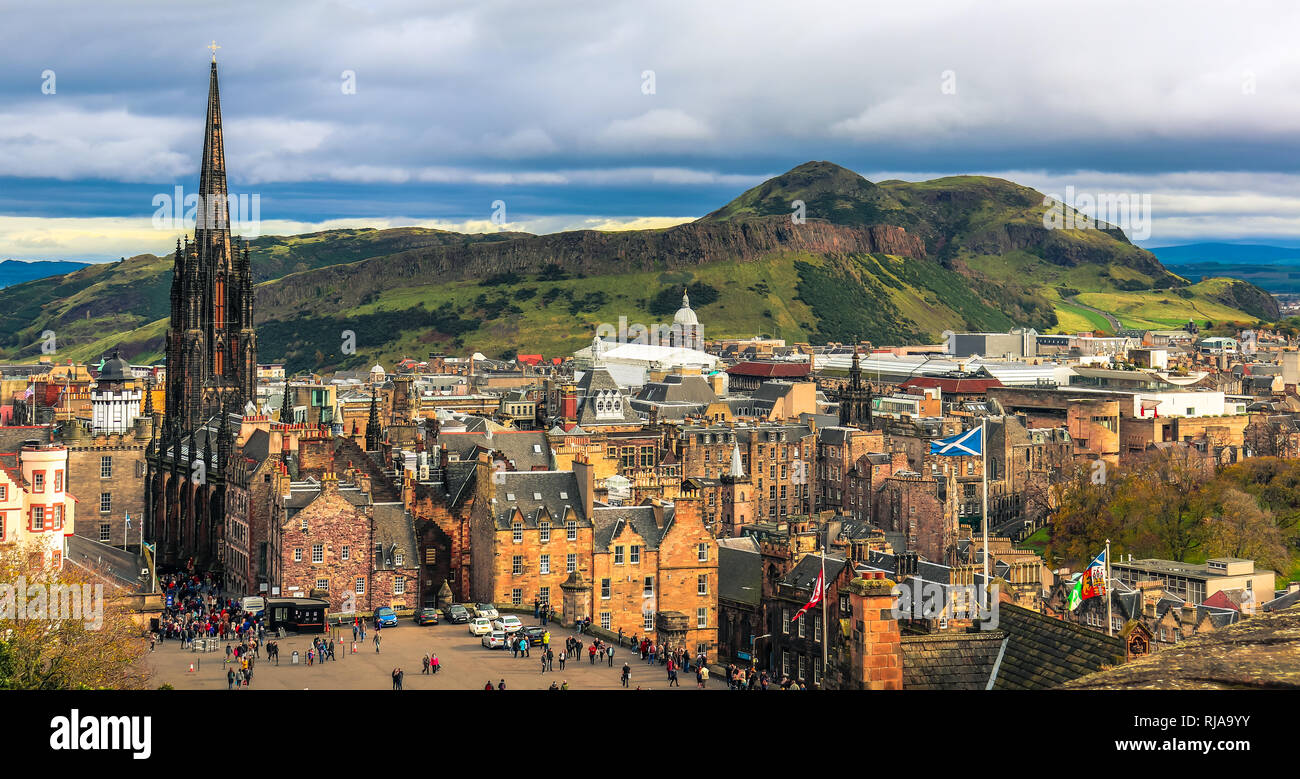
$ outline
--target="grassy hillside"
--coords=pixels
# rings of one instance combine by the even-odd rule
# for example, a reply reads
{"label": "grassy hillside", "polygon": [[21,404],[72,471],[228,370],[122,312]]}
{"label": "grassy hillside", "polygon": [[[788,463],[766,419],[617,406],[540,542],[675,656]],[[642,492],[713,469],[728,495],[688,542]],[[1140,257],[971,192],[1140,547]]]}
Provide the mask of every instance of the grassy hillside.
{"label": "grassy hillside", "polygon": [[[764,335],[817,343],[865,338],[881,344],[932,341],[945,329],[1000,330],[1023,324],[1045,331],[1102,330],[1277,318],[1273,299],[1248,283],[1218,277],[1192,284],[1131,243],[1118,228],[1051,230],[1043,225],[1044,195],[1006,180],[972,176],[876,184],[832,163],[812,162],[763,183],[698,221],[661,230],[475,235],[415,229],[354,230],[258,239],[253,245],[260,358],[298,369],[349,367],[471,347],[493,356],[512,356],[518,351],[563,355],[589,342],[598,324],[669,322],[683,285],[691,284],[706,337]],[[55,329],[63,356],[90,360],[118,343],[134,359],[161,357],[172,259],[144,255],[0,291],[0,358],[33,357],[42,330]],[[356,333],[358,354],[339,354],[345,330]],[[794,202],[803,202],[805,224],[790,221]]]}

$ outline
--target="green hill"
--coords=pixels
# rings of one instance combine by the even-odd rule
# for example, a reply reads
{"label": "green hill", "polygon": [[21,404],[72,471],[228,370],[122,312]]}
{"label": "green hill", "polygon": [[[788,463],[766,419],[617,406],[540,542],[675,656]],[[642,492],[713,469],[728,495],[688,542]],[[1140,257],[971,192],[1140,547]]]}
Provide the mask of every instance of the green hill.
{"label": "green hill", "polygon": [[[877,343],[933,341],[945,329],[1003,330],[1025,324],[1041,331],[1110,329],[1109,313],[1124,327],[1171,327],[1193,320],[1221,322],[1278,318],[1274,299],[1246,282],[1208,278],[1195,285],[1164,268],[1153,255],[1131,244],[1118,228],[1052,230],[1043,226],[1044,196],[1032,189],[989,177],[959,176],[924,182],[872,182],[829,162],[809,162],[761,184],[697,221],[661,230],[472,235],[413,229],[341,231],[254,241],[260,360],[286,362],[292,370],[350,367],[471,346],[492,356],[512,356],[518,351],[562,355],[589,342],[598,324],[669,322],[682,288],[688,284],[707,337],[761,335],[816,342],[867,338]],[[0,291],[0,351],[9,359],[32,356],[41,331],[54,328],[68,357],[87,359],[118,343],[140,360],[159,357],[164,332],[171,259],[146,255]],[[356,333],[357,354],[339,354],[344,330]],[[795,201],[803,201],[804,223],[793,223]]]}

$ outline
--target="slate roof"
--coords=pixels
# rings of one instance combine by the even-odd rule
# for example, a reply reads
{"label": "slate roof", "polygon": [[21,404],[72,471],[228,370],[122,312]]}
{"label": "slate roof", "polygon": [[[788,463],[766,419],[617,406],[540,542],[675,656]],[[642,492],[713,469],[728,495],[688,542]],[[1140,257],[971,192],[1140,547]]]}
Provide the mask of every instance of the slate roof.
{"label": "slate roof", "polygon": [[374,543],[381,545],[384,553],[384,564],[375,567],[383,569],[392,569],[398,566],[387,564],[390,551],[401,553],[404,557],[402,568],[416,567],[420,564],[413,517],[400,503],[375,504],[373,512]]}
{"label": "slate roof", "polygon": [[615,540],[619,539],[629,528],[640,535],[647,550],[657,549],[666,526],[662,528],[657,525],[653,506],[623,506],[619,507],[599,506],[594,508],[591,519],[593,530],[593,547],[597,550],[609,550]]}
{"label": "slate roof", "polygon": [[1051,617],[1004,602],[999,604],[997,632],[1009,637],[993,689],[1031,690],[1051,688],[1124,661],[1125,651],[1123,640],[1085,627]]}
{"label": "slate roof", "polygon": [[1278,611],[1295,605],[1300,604],[1300,590],[1296,590],[1285,594],[1263,604],[1260,608],[1264,611]]}
{"label": "slate roof", "polygon": [[903,688],[909,690],[982,690],[986,688],[1006,638],[1000,631],[979,633],[944,633],[928,635],[905,635],[900,639],[903,656]]}
{"label": "slate roof", "polygon": [[756,377],[803,377],[809,375],[812,365],[808,362],[766,362],[750,361],[739,363],[726,370],[727,374]]}
{"label": "slate roof", "polygon": [[550,469],[551,453],[544,431],[504,431],[499,432],[446,432],[438,435],[438,444],[463,461],[476,460],[478,451],[498,451],[505,455],[516,470]]}
{"label": "slate roof", "polygon": [[636,396],[636,400],[666,403],[708,404],[716,401],[717,397],[706,380],[700,376],[667,375],[661,382],[651,382],[644,385]]}
{"label": "slate roof", "polygon": [[1213,632],[1199,633],[1180,643],[1112,669],[1096,673],[1071,681],[1063,686],[1072,689],[1275,689],[1300,690],[1300,607],[1291,607],[1277,611],[1268,611]]}
{"label": "slate roof", "polygon": [[[811,592],[821,571],[822,563],[821,554],[807,553],[799,561],[790,572],[780,580],[779,585],[793,589]],[[825,557],[825,572],[827,581],[833,581],[838,577],[847,563],[843,557],[828,553]]]}
{"label": "slate roof", "polygon": [[[585,372],[576,386],[581,399],[577,421],[579,425],[594,426],[616,424],[634,424],[642,421],[631,405],[630,399],[605,368],[595,367]],[[616,393],[620,399],[618,416],[608,415],[598,415],[596,406],[598,393]]]}
{"label": "slate roof", "polygon": [[762,561],[757,542],[751,537],[718,539],[718,566],[719,574],[718,594],[719,600],[727,600],[755,607],[760,606],[762,591]]}
{"label": "slate roof", "polygon": [[573,519],[582,527],[590,527],[590,519],[585,516],[576,475],[571,471],[502,471],[494,474],[495,486],[495,499],[490,508],[492,518],[499,530],[509,530],[515,507],[522,513],[524,527],[537,528],[543,508],[549,515],[549,520],[557,525],[566,519],[566,509],[571,510]]}

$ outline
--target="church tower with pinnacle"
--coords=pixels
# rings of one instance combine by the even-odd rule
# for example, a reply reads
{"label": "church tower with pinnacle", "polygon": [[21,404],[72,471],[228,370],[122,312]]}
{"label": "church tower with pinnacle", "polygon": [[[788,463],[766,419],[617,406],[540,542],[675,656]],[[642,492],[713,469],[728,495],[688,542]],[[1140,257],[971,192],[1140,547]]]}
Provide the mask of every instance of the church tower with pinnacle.
{"label": "church tower with pinnacle", "polygon": [[255,398],[256,364],[256,338],[253,321],[253,289],[248,244],[232,242],[231,234],[217,65],[214,52],[210,73],[207,111],[199,185],[199,198],[194,239],[177,242],[171,290],[171,316],[166,341],[167,378],[166,413],[171,430],[182,435],[193,431],[226,408],[240,409]]}

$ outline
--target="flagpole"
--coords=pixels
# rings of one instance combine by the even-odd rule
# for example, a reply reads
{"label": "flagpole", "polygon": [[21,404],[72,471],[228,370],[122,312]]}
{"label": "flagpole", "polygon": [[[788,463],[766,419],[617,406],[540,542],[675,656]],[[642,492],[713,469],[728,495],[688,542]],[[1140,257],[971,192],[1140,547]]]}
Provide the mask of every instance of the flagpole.
{"label": "flagpole", "polygon": [[1113,601],[1110,590],[1111,582],[1111,577],[1110,566],[1111,562],[1110,545],[1109,537],[1106,541],[1105,582],[1105,596],[1107,600],[1107,617],[1108,636],[1113,636]]}
{"label": "flagpole", "polygon": [[821,674],[822,678],[818,688],[823,690],[825,678],[827,673],[829,632],[828,631],[828,610],[825,596],[829,588],[825,576],[825,554],[829,539],[829,523],[822,527],[825,534],[823,538],[821,560],[821,581],[822,591],[819,595],[821,600],[822,624],[823,629],[822,642],[823,665]]}
{"label": "flagpole", "polygon": [[989,554],[987,526],[988,493],[987,426],[987,416],[981,418],[981,437],[980,442],[982,461],[982,519],[981,523],[983,544],[984,608],[986,615],[990,609],[989,596]]}

